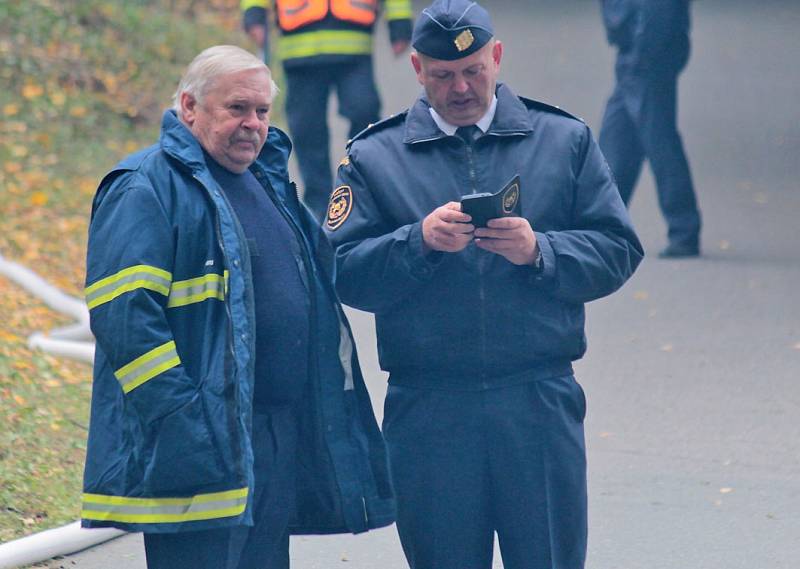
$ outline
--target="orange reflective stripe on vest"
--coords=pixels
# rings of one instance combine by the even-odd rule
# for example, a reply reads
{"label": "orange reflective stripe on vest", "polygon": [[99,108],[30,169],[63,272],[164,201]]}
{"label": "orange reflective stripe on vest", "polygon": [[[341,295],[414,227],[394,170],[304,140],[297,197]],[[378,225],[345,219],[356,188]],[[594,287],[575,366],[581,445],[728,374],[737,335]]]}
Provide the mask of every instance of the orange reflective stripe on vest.
{"label": "orange reflective stripe on vest", "polygon": [[331,10],[334,16],[339,19],[352,22],[363,25],[372,25],[376,18],[377,7],[376,0],[331,0]]}
{"label": "orange reflective stripe on vest", "polygon": [[285,31],[292,31],[325,18],[329,11],[338,19],[366,26],[373,24],[376,18],[377,8],[376,4],[377,0],[277,0],[278,21],[281,29]]}

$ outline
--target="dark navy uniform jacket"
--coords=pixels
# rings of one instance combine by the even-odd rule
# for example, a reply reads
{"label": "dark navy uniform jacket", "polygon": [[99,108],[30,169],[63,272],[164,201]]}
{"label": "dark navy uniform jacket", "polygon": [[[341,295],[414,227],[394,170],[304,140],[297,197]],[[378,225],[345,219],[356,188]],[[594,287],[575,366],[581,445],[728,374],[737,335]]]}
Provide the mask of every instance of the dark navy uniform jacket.
{"label": "dark navy uniform jacket", "polygon": [[[251,436],[255,321],[248,244],[237,217],[207,167],[200,144],[171,110],[164,114],[160,143],[126,158],[102,182],[95,197],[89,235],[86,296],[97,345],[81,519],[84,527],[117,527],[128,531],[175,532],[253,524],[253,457]],[[349,327],[332,288],[332,250],[308,212],[301,207],[288,177],[287,164],[291,146],[285,133],[270,127],[267,143],[250,169],[265,189],[270,186],[278,198],[276,205],[302,244],[296,260],[312,303],[328,302],[334,309],[319,312],[334,315],[319,328],[332,332],[314,343],[315,353],[296,355],[309,358],[312,385],[299,406],[298,505],[291,529],[293,533],[359,532],[392,523],[395,508],[384,447],[358,365]]]}
{"label": "dark navy uniform jacket", "polygon": [[[555,108],[516,96],[508,87],[499,84],[497,113],[487,133],[468,146],[461,138],[444,134],[435,124],[424,96],[410,110],[371,127],[354,140],[338,171],[338,182],[332,198],[325,229],[337,250],[337,289],[344,303],[375,313],[381,366],[391,374],[390,383],[468,389],[480,389],[571,373],[571,362],[585,354],[584,303],[614,292],[630,277],[644,254],[600,150],[585,123]],[[479,249],[473,243],[460,253],[423,253],[421,222],[434,209],[469,193],[497,191],[516,173],[521,179],[521,211],[535,231],[543,257],[543,270],[514,265],[502,257]]]}
{"label": "dark navy uniform jacket", "polygon": [[689,10],[689,0],[602,0],[603,17],[609,43],[617,47],[619,51],[616,67],[619,74],[644,74],[677,73],[687,64],[690,49],[689,36],[690,23]]}

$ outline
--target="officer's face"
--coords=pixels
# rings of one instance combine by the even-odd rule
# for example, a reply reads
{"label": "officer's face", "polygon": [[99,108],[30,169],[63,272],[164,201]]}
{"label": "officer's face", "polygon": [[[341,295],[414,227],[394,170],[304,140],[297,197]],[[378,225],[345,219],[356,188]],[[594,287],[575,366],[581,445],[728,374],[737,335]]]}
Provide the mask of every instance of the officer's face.
{"label": "officer's face", "polygon": [[494,95],[502,52],[502,44],[498,41],[493,40],[476,52],[462,59],[451,61],[438,60],[416,53],[412,53],[412,62],[419,81],[423,86],[432,107],[448,122],[457,126],[466,126],[475,124],[487,111]]}
{"label": "officer's face", "polygon": [[199,101],[187,93],[181,95],[182,118],[204,149],[222,166],[235,173],[242,173],[254,162],[266,141],[272,100],[270,76],[263,68],[232,73],[215,78]]}

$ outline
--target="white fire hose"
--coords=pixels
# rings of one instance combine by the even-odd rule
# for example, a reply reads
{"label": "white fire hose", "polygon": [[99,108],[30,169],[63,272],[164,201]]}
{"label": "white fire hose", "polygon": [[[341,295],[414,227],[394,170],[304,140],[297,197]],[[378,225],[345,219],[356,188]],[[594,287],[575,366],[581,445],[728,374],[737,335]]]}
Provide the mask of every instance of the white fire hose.
{"label": "white fire hose", "polygon": [[[31,270],[17,263],[6,260],[0,253],[0,273],[42,300],[51,309],[75,318],[76,323],[46,333],[36,332],[27,339],[29,347],[42,350],[52,354],[88,362],[93,362],[95,345],[89,326],[89,313],[84,301],[68,295],[51,285]],[[0,569],[11,569],[79,551],[125,534],[125,532],[115,529],[83,529],[77,521],[65,526],[44,531],[12,541],[0,544]]]}

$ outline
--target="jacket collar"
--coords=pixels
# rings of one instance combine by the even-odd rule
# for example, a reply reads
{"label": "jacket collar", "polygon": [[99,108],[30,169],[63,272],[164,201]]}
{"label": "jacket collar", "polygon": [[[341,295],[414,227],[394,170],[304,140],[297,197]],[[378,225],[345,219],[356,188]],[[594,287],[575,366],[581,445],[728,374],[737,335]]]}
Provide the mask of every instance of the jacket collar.
{"label": "jacket collar", "polygon": [[[526,107],[512,91],[504,83],[498,83],[496,90],[498,102],[495,116],[486,135],[506,136],[513,135],[527,135],[533,131],[533,126]],[[439,139],[447,137],[438,127],[430,114],[430,105],[424,93],[415,103],[409,111],[406,117],[403,143],[412,144]]]}
{"label": "jacket collar", "polygon": [[[207,170],[202,148],[198,141],[188,128],[179,120],[174,110],[166,110],[162,118],[160,141],[161,148],[169,155],[193,171]],[[288,136],[278,128],[270,126],[267,139],[256,161],[259,166],[268,172],[283,178],[288,177],[287,163],[292,147]]]}

